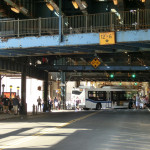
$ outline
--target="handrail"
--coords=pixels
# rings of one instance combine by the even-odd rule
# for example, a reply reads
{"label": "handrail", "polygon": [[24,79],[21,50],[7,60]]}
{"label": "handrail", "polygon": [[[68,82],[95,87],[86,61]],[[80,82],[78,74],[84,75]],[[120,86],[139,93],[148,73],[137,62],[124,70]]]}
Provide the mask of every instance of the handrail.
{"label": "handrail", "polygon": [[[68,16],[62,17],[62,30],[63,34],[74,34],[80,33],[101,32],[117,31],[128,30],[149,29],[150,27],[150,10],[140,10],[134,11],[133,9],[133,11],[111,12],[94,14],[82,15],[72,16]],[[58,35],[59,33],[59,18],[57,17],[53,17],[49,18],[40,18],[34,19],[12,20],[0,20],[0,36],[1,38],[5,37],[9,38],[10,37],[34,36],[51,35]]]}

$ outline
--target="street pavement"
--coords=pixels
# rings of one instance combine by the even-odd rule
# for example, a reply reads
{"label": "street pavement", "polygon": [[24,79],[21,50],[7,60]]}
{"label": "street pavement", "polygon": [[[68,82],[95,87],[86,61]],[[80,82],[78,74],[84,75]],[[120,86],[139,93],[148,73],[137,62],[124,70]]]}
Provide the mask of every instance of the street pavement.
{"label": "street pavement", "polygon": [[148,109],[140,110],[118,109],[107,109],[109,110],[91,111],[65,110],[58,110],[48,113],[40,113],[36,115],[29,114],[26,116],[15,116],[16,118],[12,118],[0,120],[0,150],[64,150],[150,150],[150,143],[149,145],[150,138],[150,127],[149,129],[150,122],[150,118],[149,120],[150,113]]}

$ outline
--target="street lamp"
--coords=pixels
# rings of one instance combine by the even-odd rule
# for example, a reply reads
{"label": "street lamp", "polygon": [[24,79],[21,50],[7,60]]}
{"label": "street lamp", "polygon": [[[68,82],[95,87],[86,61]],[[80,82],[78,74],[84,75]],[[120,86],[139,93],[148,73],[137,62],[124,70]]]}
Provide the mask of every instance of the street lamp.
{"label": "street lamp", "polygon": [[20,87],[18,85],[17,87],[17,96],[19,96],[19,91]]}
{"label": "street lamp", "polygon": [[2,91],[3,89],[2,96],[4,96],[4,92],[5,84],[2,84],[2,89],[3,87]]}
{"label": "street lamp", "polygon": [[12,85],[10,85],[10,99],[11,97],[12,89]]}

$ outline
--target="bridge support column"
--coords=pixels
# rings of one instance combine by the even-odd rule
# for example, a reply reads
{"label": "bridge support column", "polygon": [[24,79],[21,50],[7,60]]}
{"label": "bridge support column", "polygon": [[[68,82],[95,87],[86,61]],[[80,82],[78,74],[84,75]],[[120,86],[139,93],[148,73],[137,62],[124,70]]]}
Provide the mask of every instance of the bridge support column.
{"label": "bridge support column", "polygon": [[48,110],[48,106],[47,108],[48,102],[47,103],[48,95],[48,72],[46,76],[45,74],[44,88],[44,105],[43,112],[47,112],[45,111]]}
{"label": "bridge support column", "polygon": [[66,92],[65,79],[65,72],[61,72],[61,85],[60,83],[61,89],[61,100],[63,104],[63,109],[66,109]]}
{"label": "bridge support column", "polygon": [[2,88],[1,82],[2,78],[0,74],[0,94],[2,97],[1,86]]}
{"label": "bridge support column", "polygon": [[62,0],[59,0],[59,41],[62,42],[62,9],[61,11],[62,7]]}
{"label": "bridge support column", "polygon": [[27,115],[27,110],[26,95],[26,66],[23,66],[23,70],[21,76],[21,108],[20,113],[24,115]]}
{"label": "bridge support column", "polygon": [[76,87],[78,88],[80,85],[80,81],[76,81]]}

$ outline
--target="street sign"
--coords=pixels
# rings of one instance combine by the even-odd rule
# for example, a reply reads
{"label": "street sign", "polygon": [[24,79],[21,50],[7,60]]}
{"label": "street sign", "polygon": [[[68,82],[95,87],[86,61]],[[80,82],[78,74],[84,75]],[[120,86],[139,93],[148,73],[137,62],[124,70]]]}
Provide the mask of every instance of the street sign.
{"label": "street sign", "polygon": [[103,32],[105,33],[100,33],[100,45],[104,45],[115,44],[115,32]]}
{"label": "street sign", "polygon": [[95,58],[91,61],[91,65],[95,68],[97,68],[101,63],[99,59],[97,58]]}
{"label": "street sign", "polygon": [[59,86],[65,86],[65,84],[64,83],[60,83]]}

